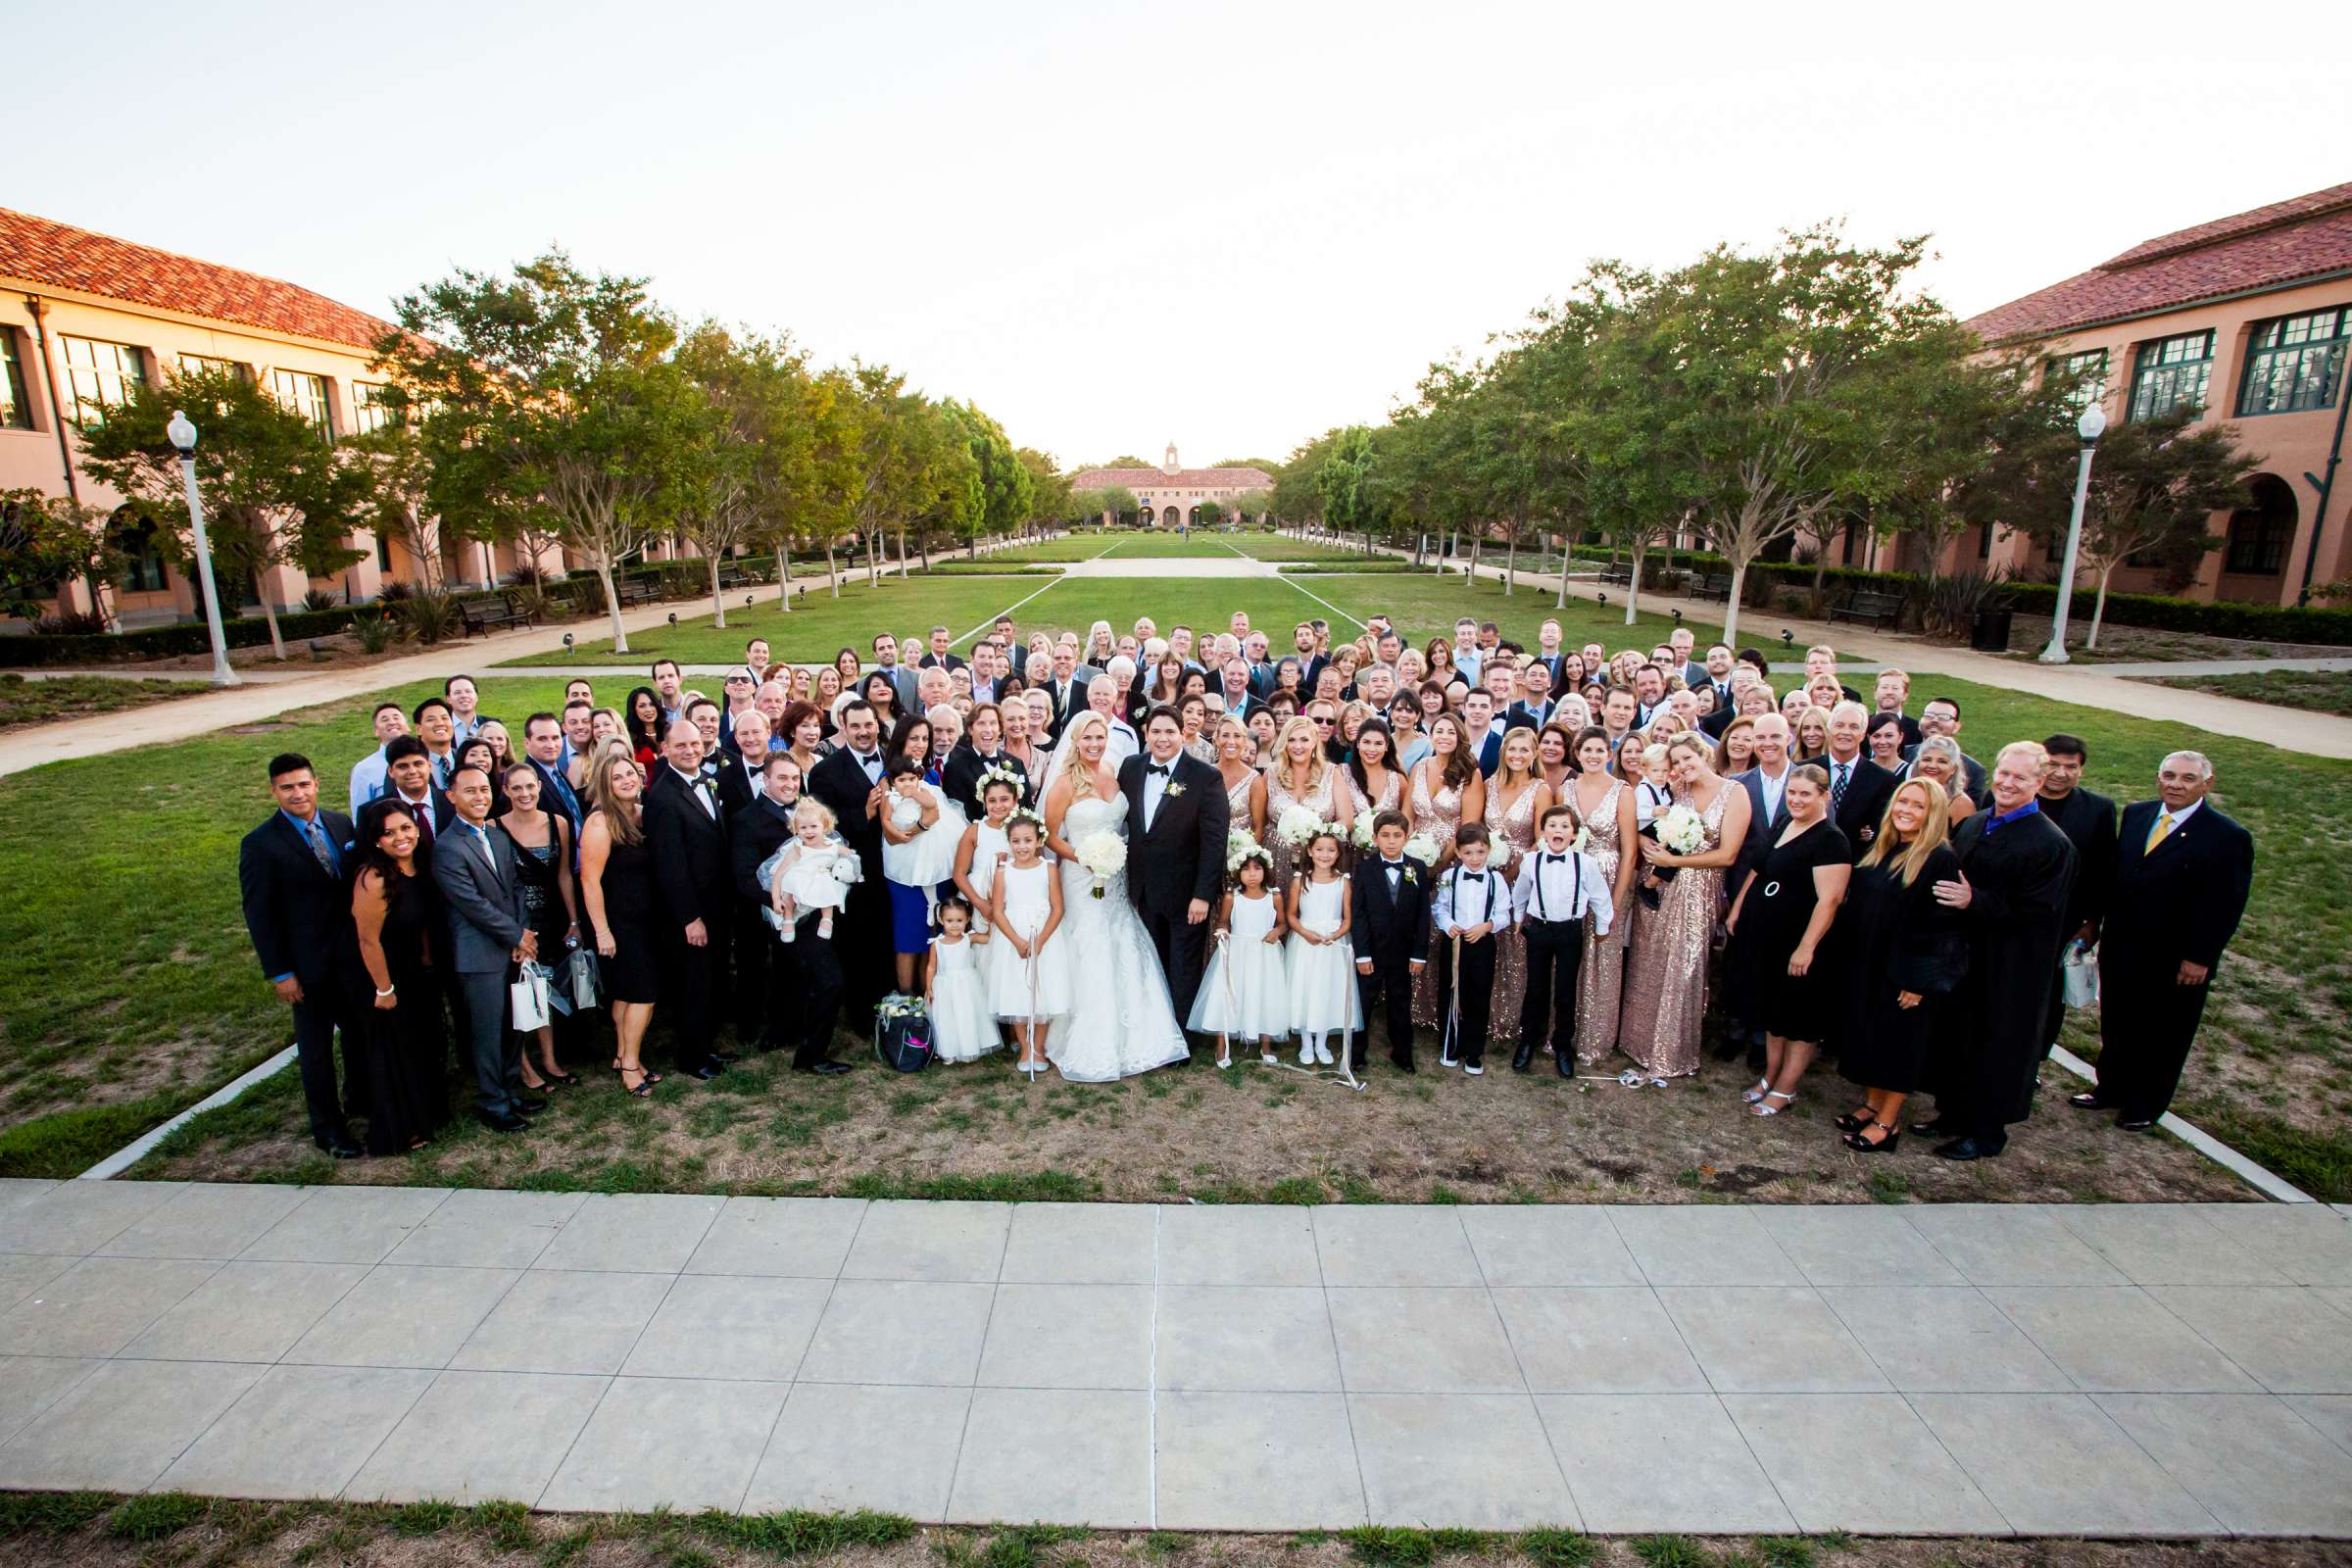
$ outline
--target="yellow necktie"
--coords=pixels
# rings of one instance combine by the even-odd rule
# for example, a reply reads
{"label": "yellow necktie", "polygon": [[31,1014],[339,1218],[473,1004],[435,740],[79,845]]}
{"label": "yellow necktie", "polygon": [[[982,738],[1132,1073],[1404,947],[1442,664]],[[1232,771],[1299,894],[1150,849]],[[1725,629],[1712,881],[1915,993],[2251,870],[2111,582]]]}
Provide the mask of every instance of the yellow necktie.
{"label": "yellow necktie", "polygon": [[2143,856],[2150,853],[2165,840],[2173,829],[2174,821],[2168,814],[2160,811],[2158,816],[2150,831],[2143,850]]}

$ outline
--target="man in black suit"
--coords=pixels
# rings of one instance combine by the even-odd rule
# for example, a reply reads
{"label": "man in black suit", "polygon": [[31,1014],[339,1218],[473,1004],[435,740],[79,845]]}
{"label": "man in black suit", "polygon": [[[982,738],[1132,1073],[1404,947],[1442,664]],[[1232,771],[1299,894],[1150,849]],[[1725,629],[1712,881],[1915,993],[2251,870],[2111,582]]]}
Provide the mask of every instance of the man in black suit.
{"label": "man in black suit", "polygon": [[1869,716],[1859,703],[1841,701],[1832,710],[1828,728],[1828,753],[1819,760],[1831,776],[1831,818],[1846,838],[1857,863],[1874,840],[1881,817],[1898,783],[1892,773],[1870,760],[1862,752]]}
{"label": "man in black suit", "polygon": [[480,767],[463,766],[452,775],[450,790],[456,813],[431,867],[448,914],[449,958],[477,1086],[477,1117],[495,1132],[512,1133],[528,1128],[526,1117],[544,1108],[545,1102],[524,1097],[520,1080],[520,1036],[509,1026],[508,985],[516,963],[538,957],[512,838],[488,830],[493,794],[489,777]]}
{"label": "man in black suit", "polygon": [[874,1006],[893,985],[894,965],[879,816],[887,793],[875,710],[859,699],[842,707],[843,746],[816,763],[808,780],[808,790],[836,815],[836,830],[860,859],[861,880],[849,888],[834,936],[844,970],[844,1004],[852,1031],[862,1034],[870,1028]]}
{"label": "man in black suit", "polygon": [[[748,1049],[766,1050],[765,1037],[774,1013],[768,1007],[768,970],[780,945],[770,927],[737,908],[731,921],[731,989],[737,1040]],[[730,840],[764,787],[764,765],[769,754],[767,718],[754,708],[738,718],[735,731],[737,749],[718,758],[715,789]]]}
{"label": "man in black suit", "polygon": [[2169,1108],[2201,1020],[2215,970],[2243,914],[2250,891],[2255,852],[2249,832],[2207,801],[2214,774],[2208,758],[2182,750],[2167,756],[2159,766],[2159,799],[2132,804],[2123,810],[2119,857],[2100,945],[2101,1052],[2095,1089],[2069,1102],[2081,1108],[2116,1108],[2119,1128],[2149,1129]]}
{"label": "man in black suit", "polygon": [[1119,767],[1117,780],[1128,805],[1128,833],[1134,863],[1128,878],[1130,897],[1158,956],[1177,1020],[1189,1019],[1203,972],[1209,917],[1222,883],[1230,815],[1229,802],[1219,771],[1184,751],[1181,721],[1175,709],[1164,705],[1151,710],[1145,725],[1145,752],[1127,759]]}
{"label": "man in black suit", "polygon": [[571,844],[576,848],[586,807],[569,783],[562,760],[564,733],[556,714],[543,710],[530,714],[523,723],[525,757],[539,777],[543,808],[567,818]]}
{"label": "man in black suit", "polygon": [[731,824],[736,813],[749,806],[762,788],[764,764],[769,748],[769,732],[765,715],[757,710],[750,710],[738,720],[736,728],[737,747],[731,752],[722,752],[716,760],[715,786],[724,818]]}
{"label": "man in black suit", "polygon": [[[770,753],[761,770],[762,792],[729,819],[731,868],[740,903],[735,916],[765,947],[764,985],[759,1000],[765,1023],[758,1048],[764,1052],[791,1045],[794,1071],[830,1075],[851,1070],[851,1064],[829,1060],[830,1044],[842,1002],[843,971],[836,944],[814,935],[823,911],[809,910],[798,923],[796,942],[784,945],[761,911],[771,906],[769,891],[759,883],[758,868],[793,836],[791,813],[799,794],[797,765],[785,752]],[[744,987],[744,973],[738,970],[737,984]]]}
{"label": "man in black suit", "polygon": [[998,708],[980,704],[971,710],[968,732],[950,753],[942,773],[942,788],[947,797],[962,807],[969,821],[980,821],[985,814],[979,799],[980,777],[991,769],[1008,770],[1019,777],[1018,799],[1025,802],[1029,797],[1026,769],[1018,760],[1003,750],[1003,717]]}
{"label": "man in black suit", "polygon": [[733,917],[732,880],[722,809],[710,783],[701,772],[705,738],[693,721],[672,722],[644,796],[643,825],[654,869],[660,919],[662,987],[673,1020],[677,1069],[700,1080],[714,1077],[731,1058],[713,1049],[727,974],[725,956]]}
{"label": "man in black suit", "polygon": [[1960,910],[1969,950],[1968,975],[1935,1017],[1930,1075],[1937,1102],[1938,1117],[1918,1130],[1945,1140],[1933,1151],[1942,1158],[1965,1161],[2000,1154],[2008,1142],[2007,1126],[2030,1118],[2040,1061],[2048,988],[2054,983],[2068,892],[2075,868],[2075,850],[2062,831],[2040,812],[2035,799],[2046,760],[2038,742],[2015,742],[2001,750],[1990,776],[1991,807],[1967,818],[1952,838],[1961,873],[1935,884],[1930,893],[1948,909]]}
{"label": "man in black suit", "polygon": [[381,799],[395,799],[410,808],[420,827],[420,852],[429,858],[436,835],[448,825],[454,814],[446,794],[433,780],[432,760],[426,748],[416,736],[398,736],[385,746],[387,784]]}
{"label": "man in black suit", "polygon": [[[335,1034],[351,1017],[350,1003],[336,977],[336,945],[353,918],[343,863],[356,850],[348,817],[318,808],[317,774],[306,757],[288,752],[272,759],[268,769],[276,811],[242,839],[239,855],[239,880],[244,918],[263,971],[292,1010],[300,1075],[314,1143],[336,1158],[358,1158],[363,1150],[350,1134],[338,1094],[334,1048]],[[346,1075],[359,1078],[354,1037],[345,1031]]]}
{"label": "man in black suit", "polygon": [[[2037,801],[2040,808],[2066,835],[2077,851],[2077,872],[2070,889],[2065,924],[2068,945],[2095,946],[2113,885],[2118,856],[2115,802],[2080,786],[2086,760],[2086,745],[2080,737],[2058,733],[2043,741],[2047,761]],[[2048,1002],[2044,1057],[2060,1036],[2066,1008],[2062,984],[2054,985]]]}
{"label": "man in black suit", "polygon": [[966,660],[950,652],[950,629],[943,625],[934,625],[928,635],[928,650],[919,662],[918,668],[938,667],[953,671],[966,666]]}
{"label": "man in black suit", "polygon": [[1360,858],[1352,873],[1350,938],[1358,978],[1360,1025],[1350,1045],[1350,1063],[1359,1072],[1365,1066],[1371,1021],[1377,1008],[1385,1012],[1392,1062],[1407,1074],[1415,1072],[1411,1012],[1412,989],[1428,958],[1432,894],[1423,865],[1401,855],[1410,825],[1401,812],[1384,811],[1374,818],[1374,854]]}

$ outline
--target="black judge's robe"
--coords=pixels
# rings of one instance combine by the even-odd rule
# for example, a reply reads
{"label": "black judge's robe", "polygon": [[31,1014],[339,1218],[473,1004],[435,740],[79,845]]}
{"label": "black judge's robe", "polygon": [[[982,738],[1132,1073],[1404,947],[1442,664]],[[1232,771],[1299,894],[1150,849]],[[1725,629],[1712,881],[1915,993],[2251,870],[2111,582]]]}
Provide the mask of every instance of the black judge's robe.
{"label": "black judge's robe", "polygon": [[1942,1007],[1936,1027],[1931,1080],[1944,1126],[1953,1134],[1998,1134],[2005,1125],[2028,1119],[2042,1051],[2046,1004],[2055,977],[2077,855],[2061,828],[2038,809],[1985,833],[1994,813],[1984,810],[1965,820],[1953,836],[1953,845],[1973,893],[1961,921],[1970,945],[1966,979]]}

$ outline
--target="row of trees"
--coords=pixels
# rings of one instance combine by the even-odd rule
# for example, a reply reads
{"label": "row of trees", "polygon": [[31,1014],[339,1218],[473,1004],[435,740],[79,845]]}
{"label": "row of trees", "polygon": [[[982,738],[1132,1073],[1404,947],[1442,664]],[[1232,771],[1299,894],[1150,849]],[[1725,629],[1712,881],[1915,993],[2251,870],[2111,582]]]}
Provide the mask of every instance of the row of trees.
{"label": "row of trees", "polygon": [[[2026,354],[1988,355],[1983,343],[1914,283],[1925,238],[1870,249],[1824,225],[1788,234],[1761,255],[1721,247],[1673,271],[1595,263],[1564,301],[1544,306],[1476,361],[1436,364],[1385,425],[1334,429],[1300,447],[1281,468],[1272,508],[1282,518],[1397,539],[1455,531],[1504,549],[1507,590],[1521,545],[1541,535],[1606,541],[1635,566],[1625,616],[1634,618],[1644,556],[1674,538],[1692,539],[1730,564],[1726,639],[1734,637],[1747,569],[1758,560],[1809,550],[1819,585],[1833,543],[1849,529],[1883,540],[1916,541],[1915,557],[1932,563],[1972,524],[2062,544],[2070,517],[2082,386]],[[2211,513],[2241,504],[2252,467],[2228,425],[2188,431],[2202,411],[2186,407],[2117,429],[2099,451],[2082,553],[2101,591],[2126,561],[2190,568],[2208,548]]]}
{"label": "row of trees", "polygon": [[[203,431],[196,457],[217,565],[232,581],[278,564],[328,577],[361,559],[349,538],[363,526],[399,541],[435,588],[445,548],[475,541],[513,545],[525,561],[551,561],[558,547],[602,582],[616,653],[627,649],[613,578],[654,540],[683,539],[708,559],[717,623],[725,624],[718,580],[723,559],[751,551],[775,556],[789,610],[791,554],[864,539],[871,572],[894,538],[902,573],[908,558],[1081,514],[1049,455],[1012,445],[1000,423],[972,403],[927,397],[886,365],[818,368],[785,336],[743,332],[710,321],[684,327],[653,301],[643,279],[590,274],[557,252],[498,276],[462,270],[397,302],[398,328],[374,346],[386,383],[379,428],[328,445],[311,422],[239,374],[191,368],[136,389],[83,436],[83,469],[121,492],[184,561],[192,547],[176,458],[165,432],[172,410],[184,407]],[[18,602],[70,576],[102,580],[118,571],[120,521],[33,491],[0,497],[0,589]]]}

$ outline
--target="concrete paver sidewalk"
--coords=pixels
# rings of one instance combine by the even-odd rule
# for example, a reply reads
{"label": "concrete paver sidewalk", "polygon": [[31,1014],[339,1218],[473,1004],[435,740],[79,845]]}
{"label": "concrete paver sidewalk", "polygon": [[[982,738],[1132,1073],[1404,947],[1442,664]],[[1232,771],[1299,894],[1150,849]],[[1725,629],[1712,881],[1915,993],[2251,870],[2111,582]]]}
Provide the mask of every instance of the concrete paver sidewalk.
{"label": "concrete paver sidewalk", "polygon": [[514,1499],[548,1509],[890,1509],[924,1519],[1263,1531],[1371,1523],[1596,1531],[2352,1536],[2352,1225],[2324,1205],[1819,1207],[1265,1207],[881,1202],[362,1188],[22,1182],[0,1185],[0,1300],[11,1330],[0,1367],[0,1487],[178,1490],[256,1497]]}

